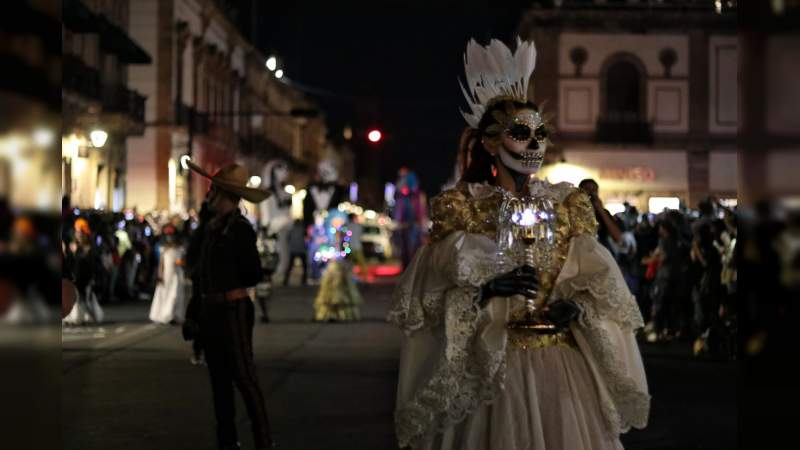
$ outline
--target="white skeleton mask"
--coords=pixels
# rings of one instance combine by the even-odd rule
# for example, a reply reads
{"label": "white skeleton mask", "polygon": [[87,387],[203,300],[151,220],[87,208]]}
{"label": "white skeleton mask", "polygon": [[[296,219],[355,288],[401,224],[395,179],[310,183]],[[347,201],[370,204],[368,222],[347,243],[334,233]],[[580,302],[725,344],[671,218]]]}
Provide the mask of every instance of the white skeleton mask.
{"label": "white skeleton mask", "polygon": [[542,165],[547,146],[547,135],[540,115],[536,110],[526,108],[515,111],[506,124],[499,138],[499,147],[498,154],[501,161],[506,167],[518,173],[528,175],[536,173]]}

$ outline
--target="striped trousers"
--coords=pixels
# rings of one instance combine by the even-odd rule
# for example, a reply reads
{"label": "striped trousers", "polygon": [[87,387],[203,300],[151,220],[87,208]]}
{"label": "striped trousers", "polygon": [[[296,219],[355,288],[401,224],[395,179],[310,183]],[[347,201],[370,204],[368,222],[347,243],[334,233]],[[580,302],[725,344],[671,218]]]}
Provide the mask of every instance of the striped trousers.
{"label": "striped trousers", "polygon": [[217,435],[220,445],[231,445],[238,441],[235,420],[234,385],[240,391],[251,420],[256,448],[269,448],[272,444],[271,431],[262,393],[258,382],[252,347],[252,337],[254,322],[254,306],[249,297],[234,301],[226,301],[219,304],[205,305],[201,327],[201,333],[212,386],[217,428]]}

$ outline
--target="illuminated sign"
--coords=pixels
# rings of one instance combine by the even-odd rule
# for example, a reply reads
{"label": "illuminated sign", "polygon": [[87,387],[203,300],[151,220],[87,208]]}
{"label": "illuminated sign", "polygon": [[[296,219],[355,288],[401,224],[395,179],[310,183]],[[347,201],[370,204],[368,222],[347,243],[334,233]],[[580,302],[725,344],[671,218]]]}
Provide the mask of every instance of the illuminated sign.
{"label": "illuminated sign", "polygon": [[655,180],[655,172],[652,168],[646,167],[631,167],[627,168],[603,168],[599,169],[599,178],[602,179],[624,181],[629,181],[650,182]]}

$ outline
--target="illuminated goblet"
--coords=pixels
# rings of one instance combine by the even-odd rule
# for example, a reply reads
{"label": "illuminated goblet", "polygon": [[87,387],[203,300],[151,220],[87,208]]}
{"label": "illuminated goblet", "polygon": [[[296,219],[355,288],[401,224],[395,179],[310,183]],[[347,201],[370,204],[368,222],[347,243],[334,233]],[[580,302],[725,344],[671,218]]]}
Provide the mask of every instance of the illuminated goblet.
{"label": "illuminated goblet", "polygon": [[[542,268],[549,266],[554,240],[553,222],[554,214],[552,202],[548,199],[540,197],[509,198],[506,211],[510,213],[510,220],[513,240],[524,246],[524,264],[533,267],[541,274]],[[525,305],[521,316],[514,314],[517,318],[507,324],[507,328],[514,329],[526,330],[542,334],[554,334],[559,331],[558,327],[547,318],[545,312],[545,299],[543,293],[537,292],[534,298],[525,298]]]}

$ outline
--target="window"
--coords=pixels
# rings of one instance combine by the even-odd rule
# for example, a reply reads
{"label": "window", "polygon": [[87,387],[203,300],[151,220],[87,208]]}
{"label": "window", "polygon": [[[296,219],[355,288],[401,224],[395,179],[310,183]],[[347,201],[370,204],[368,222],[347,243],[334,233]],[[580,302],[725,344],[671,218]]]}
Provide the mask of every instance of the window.
{"label": "window", "polygon": [[606,71],[606,107],[605,116],[607,120],[620,123],[632,123],[640,121],[643,117],[641,92],[643,84],[639,70],[633,63],[626,60],[619,60],[611,65]]}
{"label": "window", "polygon": [[652,128],[646,119],[645,69],[638,57],[629,53],[618,53],[607,60],[602,71],[601,114],[598,120],[596,131],[597,142],[614,143],[635,143],[648,144],[653,142]]}

